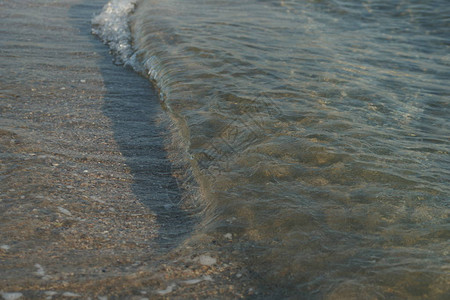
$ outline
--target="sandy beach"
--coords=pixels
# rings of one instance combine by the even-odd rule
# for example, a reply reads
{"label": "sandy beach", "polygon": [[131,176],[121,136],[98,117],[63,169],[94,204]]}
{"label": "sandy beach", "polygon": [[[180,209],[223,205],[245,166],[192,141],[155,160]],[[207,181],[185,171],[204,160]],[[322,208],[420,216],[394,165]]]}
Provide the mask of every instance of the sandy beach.
{"label": "sandy beach", "polygon": [[0,291],[3,299],[56,299],[79,298],[85,299],[206,298],[237,298],[251,294],[251,286],[236,286],[231,278],[243,276],[239,266],[208,255],[190,255],[189,248],[182,246],[184,237],[195,230],[195,219],[183,206],[181,186],[174,176],[175,171],[167,153],[167,125],[157,96],[149,82],[132,71],[114,64],[106,46],[90,34],[90,23],[93,13],[98,13],[105,1],[63,0],[16,1],[8,0],[0,3],[2,31],[1,48],[1,115],[0,122],[1,172],[0,195]]}
{"label": "sandy beach", "polygon": [[450,169],[448,111],[449,50],[448,1],[356,1],[312,1],[94,0],[5,0],[0,2],[0,300],[42,299],[446,299],[450,293],[449,202]]}

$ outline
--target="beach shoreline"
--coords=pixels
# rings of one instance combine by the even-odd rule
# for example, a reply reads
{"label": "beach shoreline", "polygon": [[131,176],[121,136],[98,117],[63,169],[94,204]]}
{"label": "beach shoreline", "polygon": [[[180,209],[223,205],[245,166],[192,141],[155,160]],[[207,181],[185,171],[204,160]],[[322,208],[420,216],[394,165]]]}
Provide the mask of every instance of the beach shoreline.
{"label": "beach shoreline", "polygon": [[173,166],[166,151],[167,125],[160,119],[165,117],[157,96],[147,80],[128,69],[113,64],[106,46],[90,34],[90,19],[106,2],[73,0],[57,1],[41,0],[37,1],[7,1],[2,4],[2,22],[7,31],[2,42],[2,96],[0,128],[1,164],[2,173],[0,211],[0,291],[3,298],[21,296],[25,298],[104,297],[126,297],[132,299],[187,296],[236,298],[243,296],[248,286],[237,287],[231,278],[240,267],[206,256],[192,256],[181,243],[195,228],[195,217],[183,209],[180,183],[173,176]]}

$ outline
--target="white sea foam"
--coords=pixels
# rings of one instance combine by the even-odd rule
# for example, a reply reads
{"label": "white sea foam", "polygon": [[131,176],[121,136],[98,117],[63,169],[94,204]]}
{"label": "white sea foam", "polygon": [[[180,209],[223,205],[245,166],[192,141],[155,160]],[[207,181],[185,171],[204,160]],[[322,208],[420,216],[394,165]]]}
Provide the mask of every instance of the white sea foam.
{"label": "white sea foam", "polygon": [[101,13],[92,19],[92,33],[98,36],[104,43],[108,45],[112,52],[116,63],[131,67],[137,72],[150,78],[155,81],[160,91],[160,99],[164,100],[166,94],[165,87],[161,85],[160,78],[161,65],[158,60],[158,58],[153,56],[145,61],[140,61],[137,57],[136,52],[132,45],[132,36],[129,25],[129,17],[134,11],[136,6],[137,0],[110,0],[103,8]]}
{"label": "white sea foam", "polygon": [[131,44],[131,35],[128,24],[128,15],[133,12],[137,0],[112,0],[105,5],[101,13],[92,19],[92,26],[93,24],[92,32],[101,38],[103,42],[107,44],[111,49],[120,63],[126,64],[130,64],[134,67],[131,63],[131,59],[133,52]]}

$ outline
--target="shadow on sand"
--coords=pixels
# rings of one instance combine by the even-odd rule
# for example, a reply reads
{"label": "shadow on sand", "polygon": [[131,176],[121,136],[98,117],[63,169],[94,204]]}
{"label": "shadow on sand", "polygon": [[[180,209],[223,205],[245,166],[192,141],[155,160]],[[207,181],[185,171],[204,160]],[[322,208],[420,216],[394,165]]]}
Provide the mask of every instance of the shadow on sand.
{"label": "shadow on sand", "polygon": [[164,139],[168,136],[167,127],[158,122],[162,109],[157,94],[151,86],[150,82],[133,71],[112,63],[112,57],[108,52],[107,46],[103,45],[98,39],[91,35],[91,24],[81,22],[76,19],[90,19],[93,13],[98,13],[107,1],[85,1],[83,4],[72,6],[69,12],[69,16],[75,26],[80,30],[80,34],[89,38],[95,51],[103,56],[97,66],[101,71],[106,89],[104,99],[103,112],[111,120],[115,139],[124,157],[133,177],[132,189],[136,197],[156,214],[159,227],[159,233],[158,244],[163,252],[178,246],[192,231],[195,221],[193,216],[181,208],[182,200],[182,190],[172,172],[172,165],[167,156],[167,152],[164,147]]}

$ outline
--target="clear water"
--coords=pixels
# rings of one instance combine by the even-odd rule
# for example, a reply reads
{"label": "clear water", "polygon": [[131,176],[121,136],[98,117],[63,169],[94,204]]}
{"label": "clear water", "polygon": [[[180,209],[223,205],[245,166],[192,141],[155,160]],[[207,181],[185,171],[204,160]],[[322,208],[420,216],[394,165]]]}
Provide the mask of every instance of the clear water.
{"label": "clear water", "polygon": [[354,298],[446,298],[450,284],[450,206],[449,106],[450,98],[450,6],[447,0],[309,1],[162,0],[120,1],[111,2],[94,21],[94,31],[108,41],[121,60],[148,76],[160,90],[162,103],[176,123],[187,146],[191,165],[202,194],[201,200],[205,208],[196,234],[215,237],[232,236],[232,255],[244,258],[250,271],[259,283],[260,295],[311,298],[345,299]]}

